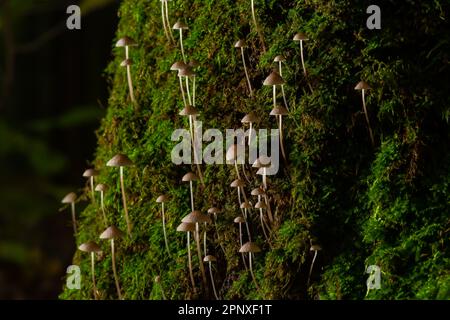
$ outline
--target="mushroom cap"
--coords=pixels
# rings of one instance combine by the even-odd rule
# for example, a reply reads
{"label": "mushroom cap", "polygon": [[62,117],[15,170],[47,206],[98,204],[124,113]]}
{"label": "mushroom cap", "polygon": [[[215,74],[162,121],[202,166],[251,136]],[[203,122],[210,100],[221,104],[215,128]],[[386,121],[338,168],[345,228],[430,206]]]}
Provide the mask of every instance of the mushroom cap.
{"label": "mushroom cap", "polygon": [[177,62],[173,63],[170,69],[172,71],[178,71],[187,67],[187,65],[182,61],[175,61]]}
{"label": "mushroom cap", "polygon": [[256,196],[260,195],[264,195],[265,193],[263,189],[259,187],[257,188],[256,188],[251,191],[251,195]]}
{"label": "mushroom cap", "polygon": [[210,207],[212,208],[209,208],[207,212],[211,214],[215,214],[220,213],[221,210],[219,208],[215,207]]}
{"label": "mushroom cap", "polygon": [[173,25],[173,29],[180,30],[184,29],[184,30],[188,29],[188,25],[180,21],[178,21]]}
{"label": "mushroom cap", "polygon": [[[154,280],[155,283],[160,283],[161,279],[161,278],[159,275],[155,277]],[[160,0],[162,1],[164,0]]]}
{"label": "mushroom cap", "polygon": [[194,116],[199,114],[199,113],[195,107],[188,105],[180,111],[179,115],[184,116]]}
{"label": "mushroom cap", "polygon": [[168,201],[169,199],[170,198],[166,195],[160,195],[156,200],[157,203],[163,203]]}
{"label": "mushroom cap", "polygon": [[255,208],[258,209],[266,209],[267,207],[266,203],[263,201],[259,201],[255,204]]}
{"label": "mushroom cap", "polygon": [[256,253],[261,251],[260,247],[254,242],[247,242],[240,248],[239,252],[243,253],[248,252]]}
{"label": "mushroom cap", "polygon": [[245,223],[245,219],[241,216],[236,217],[233,221],[235,222],[233,223]]}
{"label": "mushroom cap", "polygon": [[100,252],[101,250],[100,246],[96,243],[92,241],[88,241],[88,242],[82,244],[77,248],[80,250],[86,252]]}
{"label": "mushroom cap", "polygon": [[199,179],[198,178],[196,174],[192,172],[189,172],[183,176],[182,179],[183,182],[195,181]]}
{"label": "mushroom cap", "polygon": [[314,244],[316,245],[312,245],[310,248],[310,251],[318,251],[322,250],[322,247],[320,245]]}
{"label": "mushroom cap", "polygon": [[88,169],[84,171],[83,176],[84,177],[92,177],[97,176],[99,175],[99,171],[94,169]]}
{"label": "mushroom cap", "polygon": [[209,216],[201,213],[200,211],[196,210],[190,213],[182,219],[182,222],[189,223],[211,223],[211,220]]}
{"label": "mushroom cap", "polygon": [[282,55],[278,55],[274,58],[274,62],[282,62],[286,61],[286,58]]}
{"label": "mushroom cap", "polygon": [[241,39],[237,41],[234,45],[235,48],[242,48],[246,47],[246,41],[242,39]]}
{"label": "mushroom cap", "polygon": [[185,77],[191,77],[196,76],[196,74],[192,69],[190,66],[185,66],[187,67],[178,70],[178,76]]}
{"label": "mushroom cap", "polygon": [[264,167],[262,167],[258,169],[256,173],[258,175],[262,175],[266,174],[264,170]]}
{"label": "mushroom cap", "polygon": [[277,106],[271,110],[270,115],[273,116],[283,116],[288,115],[288,110],[283,106],[279,105]]}
{"label": "mushroom cap", "polygon": [[269,157],[265,156],[260,156],[260,157],[256,159],[252,166],[252,167],[257,168],[262,168],[266,167],[266,168],[271,166],[271,160]]}
{"label": "mushroom cap", "polygon": [[239,187],[243,187],[245,186],[245,182],[241,179],[235,179],[235,181],[234,179],[230,185],[230,187],[235,188]]}
{"label": "mushroom cap", "polygon": [[68,193],[62,200],[61,203],[65,204],[69,204],[75,202],[77,198],[77,195],[73,192]]}
{"label": "mushroom cap", "polygon": [[266,86],[270,86],[281,85],[285,84],[285,83],[284,79],[280,76],[278,72],[274,71],[272,71],[268,77],[264,80],[263,85]]}
{"label": "mushroom cap", "polygon": [[110,239],[119,238],[123,236],[125,234],[121,230],[114,226],[110,226],[100,235],[100,239]]}
{"label": "mushroom cap", "polygon": [[99,184],[95,187],[95,191],[102,192],[108,191],[106,190],[108,189],[107,185],[103,184],[99,183],[101,184]]}
{"label": "mushroom cap", "polygon": [[116,44],[116,47],[135,46],[137,46],[137,44],[135,40],[127,36],[124,36],[124,37],[118,40]]}
{"label": "mushroom cap", "polygon": [[302,41],[309,40],[308,36],[304,33],[302,32],[300,32],[296,34],[295,35],[293,38],[294,41]]}
{"label": "mushroom cap", "polygon": [[242,118],[241,123],[252,123],[257,122],[258,119],[253,111],[247,114]]}
{"label": "mushroom cap", "polygon": [[188,223],[182,222],[177,228],[176,230],[179,232],[191,232],[195,231],[195,224],[191,223]]}
{"label": "mushroom cap", "polygon": [[250,209],[252,208],[251,204],[247,201],[245,201],[241,203],[240,208],[243,209]]}
{"label": "mushroom cap", "polygon": [[124,67],[128,66],[133,65],[133,63],[132,59],[128,58],[130,59],[126,59],[121,62],[120,66]]}
{"label": "mushroom cap", "polygon": [[208,255],[204,257],[203,261],[206,262],[215,262],[217,261],[216,257],[215,257],[211,255]]}
{"label": "mushroom cap", "polygon": [[113,158],[108,161],[106,165],[112,167],[123,167],[132,166],[133,164],[133,163],[126,155],[122,154],[116,154]]}
{"label": "mushroom cap", "polygon": [[367,90],[371,89],[371,88],[368,83],[367,83],[364,81],[360,81],[355,87],[354,89],[357,90]]}
{"label": "mushroom cap", "polygon": [[237,144],[232,144],[228,149],[226,153],[226,160],[229,161],[233,161],[237,158],[238,148]]}

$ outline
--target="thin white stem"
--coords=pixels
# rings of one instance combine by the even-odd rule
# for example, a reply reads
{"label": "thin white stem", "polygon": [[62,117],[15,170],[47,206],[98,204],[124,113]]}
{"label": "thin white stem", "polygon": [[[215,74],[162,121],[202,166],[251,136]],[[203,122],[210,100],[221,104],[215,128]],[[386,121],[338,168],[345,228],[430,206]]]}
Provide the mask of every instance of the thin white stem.
{"label": "thin white stem", "polygon": [[310,279],[312,272],[315,260],[316,260],[317,255],[318,251],[316,249],[315,252],[312,262],[310,269],[308,278],[307,285],[309,285]]}
{"label": "thin white stem", "polygon": [[[284,88],[284,85],[281,85],[282,94],[285,106],[288,111],[289,111],[289,107],[287,101]],[[282,78],[282,63],[283,62],[279,61],[279,73]]]}
{"label": "thin white stem", "polygon": [[271,208],[269,198],[268,198],[267,194],[264,195],[266,206],[267,204],[267,212],[269,219],[270,222],[273,222],[273,217]]}
{"label": "thin white stem", "polygon": [[73,226],[74,236],[76,236],[77,232],[77,224],[76,219],[75,204],[73,201],[71,204],[72,221]]}
{"label": "thin white stem", "polygon": [[124,210],[126,223],[127,223],[127,229],[128,235],[131,235],[131,225],[129,219],[128,210],[127,206],[125,190],[124,183],[124,168],[122,165],[120,168],[120,181],[122,193],[122,197]]}
{"label": "thin white stem", "polygon": [[187,245],[188,257],[189,269],[190,277],[194,292],[196,292],[195,282],[194,280],[192,264],[191,252],[190,245],[190,233],[188,230],[187,235]]}
{"label": "thin white stem", "polygon": [[193,88],[192,99],[193,105],[195,108],[195,104],[196,90],[196,76],[193,76]]}
{"label": "thin white stem", "polygon": [[183,33],[182,29],[179,30],[180,34],[180,43],[181,51],[184,63],[186,63],[186,59],[184,51],[183,40]]}
{"label": "thin white stem", "polygon": [[165,243],[166,249],[169,255],[170,256],[171,256],[169,248],[167,236],[166,232],[165,221],[165,215],[164,204],[162,201],[162,217],[163,231]]}
{"label": "thin white stem", "polygon": [[263,184],[264,190],[267,190],[267,183],[266,172],[266,168],[263,168]]}
{"label": "thin white stem", "polygon": [[172,33],[172,29],[170,28],[170,24],[168,12],[168,2],[167,0],[163,2],[165,2],[165,10],[166,22],[168,30],[169,36],[170,34],[170,39],[173,41],[171,42],[175,42],[175,40]]}
{"label": "thin white stem", "polygon": [[101,208],[103,215],[104,220],[106,227],[108,224],[104,203],[104,193],[102,190],[100,193],[101,207]]}
{"label": "thin white stem", "polygon": [[238,167],[237,161],[236,159],[234,160],[235,168],[238,180],[239,179],[241,179]]}
{"label": "thin white stem", "polygon": [[372,130],[370,123],[368,114],[366,106],[365,97],[365,89],[362,89],[362,96],[363,108],[364,112],[368,127],[370,137],[372,145],[373,146],[375,146],[375,142]]}
{"label": "thin white stem", "polygon": [[209,268],[211,281],[213,289],[214,295],[217,301],[218,299],[219,301],[218,293],[217,295],[215,284],[212,270],[212,266],[211,261],[207,262],[209,263]]}
{"label": "thin white stem", "polygon": [[247,174],[245,167],[245,163],[243,163],[241,164],[243,173],[245,178],[248,183],[251,183],[250,179]]}
{"label": "thin white stem", "polygon": [[200,238],[199,223],[196,223],[196,236],[197,252],[199,261],[200,269],[202,276],[203,282],[206,289],[207,287],[207,280],[205,270],[203,264],[203,262],[199,238]]}
{"label": "thin white stem", "polygon": [[194,182],[190,181],[190,190],[191,202],[191,206],[192,212],[195,211],[194,207],[194,203],[193,188],[193,183]]}
{"label": "thin white stem", "polygon": [[262,46],[263,52],[266,52],[266,50],[263,36],[260,31],[259,27],[257,23],[256,18],[254,6],[254,0],[251,0],[251,3],[252,17],[254,25],[260,39]]}
{"label": "thin white stem", "polygon": [[279,115],[279,122],[280,138],[280,144],[283,157],[286,161],[287,158],[286,157],[284,146],[282,124],[282,115]]}
{"label": "thin white stem", "polygon": [[166,20],[165,15],[165,9],[164,5],[166,1],[161,1],[161,10],[162,20],[164,31],[164,33],[170,43],[171,39],[168,33],[167,28]]}
{"label": "thin white stem", "polygon": [[306,68],[305,65],[304,61],[303,46],[303,40],[300,40],[301,57],[302,66],[304,75],[305,75],[306,78],[307,76]]}
{"label": "thin white stem", "polygon": [[189,105],[193,105],[192,103],[189,84],[189,79],[186,75],[185,79],[186,89],[187,92]]}
{"label": "thin white stem", "polygon": [[197,146],[194,133],[196,129],[195,126],[195,121],[194,116],[191,116],[190,114],[189,118],[192,147],[194,155],[194,163],[196,164],[199,177],[201,183],[204,185],[204,181],[203,176],[197,154],[197,150],[196,146]]}
{"label": "thin white stem", "polygon": [[248,222],[248,217],[247,210],[245,207],[244,212],[244,216],[246,227],[247,232],[249,241],[251,242],[252,241],[251,236],[250,230]]}
{"label": "thin white stem", "polygon": [[244,69],[244,70],[246,77],[249,89],[250,95],[252,98],[253,96],[253,91],[250,80],[246,65],[244,52],[244,48],[242,46],[241,49],[241,53]]}
{"label": "thin white stem", "polygon": [[111,239],[111,245],[112,261],[112,265],[115,282],[116,288],[118,295],[119,300],[123,300],[122,293],[121,295],[121,290],[117,273],[116,268],[115,254],[114,239]]}
{"label": "thin white stem", "polygon": [[[127,72],[127,76],[129,89],[131,101],[134,102],[135,102],[134,92],[133,87],[131,75],[131,66],[129,65],[126,66]],[[126,59],[129,59],[129,47],[127,46],[125,47],[126,51]]]}
{"label": "thin white stem", "polygon": [[95,206],[96,202],[95,204],[95,198],[94,183],[94,177],[92,177],[94,176],[90,177],[91,192],[92,198],[92,202]]}
{"label": "thin white stem", "polygon": [[177,77],[179,78],[180,90],[182,95],[184,106],[185,107],[187,106],[186,97],[185,98],[184,88],[182,80],[182,77],[180,76]]}
{"label": "thin white stem", "polygon": [[206,228],[207,224],[205,223],[204,222],[204,227],[205,229],[203,233],[203,240],[204,254],[206,257],[207,253],[207,239]]}
{"label": "thin white stem", "polygon": [[276,108],[276,85],[273,85],[273,107]]}
{"label": "thin white stem", "polygon": [[92,275],[93,287],[94,299],[97,300],[97,290],[95,276],[95,252],[91,252],[91,271]]}
{"label": "thin white stem", "polygon": [[256,280],[256,278],[253,272],[252,263],[252,252],[249,252],[249,258],[250,272],[256,288],[259,292],[260,290],[259,286]]}
{"label": "thin white stem", "polygon": [[249,149],[250,151],[251,145],[251,140],[252,136],[253,126],[252,122],[250,122],[249,137],[248,143]]}

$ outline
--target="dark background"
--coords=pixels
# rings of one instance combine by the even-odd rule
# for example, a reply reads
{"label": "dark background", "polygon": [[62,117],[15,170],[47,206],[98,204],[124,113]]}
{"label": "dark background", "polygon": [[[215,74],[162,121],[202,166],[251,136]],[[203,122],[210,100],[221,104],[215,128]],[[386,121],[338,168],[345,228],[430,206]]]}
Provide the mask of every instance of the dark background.
{"label": "dark background", "polygon": [[[70,223],[70,211],[62,210],[61,199],[66,193],[82,189],[86,182],[82,175],[94,153],[96,145],[95,131],[107,105],[108,83],[103,72],[112,54],[113,39],[117,24],[117,14],[118,0],[89,0],[85,1],[63,0],[0,0],[0,232],[0,299],[56,299],[63,286],[62,278],[76,248]],[[82,7],[82,30],[71,30],[66,29],[66,8],[73,3]]]}

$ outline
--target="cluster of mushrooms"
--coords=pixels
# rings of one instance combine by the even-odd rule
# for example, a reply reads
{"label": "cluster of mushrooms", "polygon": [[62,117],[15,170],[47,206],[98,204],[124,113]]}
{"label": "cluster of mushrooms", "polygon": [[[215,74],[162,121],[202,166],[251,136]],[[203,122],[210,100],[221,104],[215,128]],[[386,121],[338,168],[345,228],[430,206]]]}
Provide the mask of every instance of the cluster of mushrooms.
{"label": "cluster of mushrooms", "polygon": [[[170,28],[168,8],[168,0],[161,0],[161,14],[165,37],[171,43],[176,43],[171,29],[179,31],[179,43],[182,60],[174,62],[169,70],[176,71],[184,108],[179,112],[179,116],[188,117],[190,137],[197,172],[187,172],[181,180],[189,183],[191,212],[182,219],[175,230],[186,233],[186,241],[189,275],[193,292],[198,293],[198,288],[194,277],[191,248],[191,234],[194,240],[204,292],[208,293],[211,285],[215,299],[220,300],[221,296],[214,279],[213,264],[218,259],[208,252],[207,232],[212,230],[220,246],[221,237],[218,230],[218,215],[223,210],[213,206],[204,213],[196,209],[194,201],[194,182],[198,181],[204,186],[203,175],[196,151],[195,123],[199,112],[196,107],[196,74],[195,69],[199,67],[197,62],[187,60],[183,44],[183,32],[189,29],[185,23],[178,21]],[[237,191],[237,205],[242,213],[233,219],[239,230],[238,243],[243,265],[250,274],[256,289],[261,291],[253,270],[254,254],[260,252],[261,248],[254,240],[251,233],[251,213],[255,211],[265,243],[271,247],[271,230],[275,219],[268,193],[267,170],[271,165],[271,158],[261,155],[252,165],[256,172],[247,169],[243,163],[240,171],[238,164],[238,150],[239,144],[251,146],[252,140],[253,126],[258,120],[257,116],[252,112],[242,118],[241,123],[244,128],[249,127],[244,140],[232,145],[227,151],[226,156],[227,163],[233,164],[236,178],[229,186]],[[123,299],[116,268],[115,247],[114,240],[122,237],[126,234],[113,225],[109,225],[104,204],[104,196],[108,188],[104,183],[95,184],[95,179],[100,173],[95,169],[88,169],[82,175],[89,180],[92,203],[99,208],[106,229],[99,235],[99,239],[110,240],[112,267],[118,298]],[[276,117],[279,130],[280,150],[285,161],[287,160],[282,128],[284,115],[289,117],[289,108],[284,88],[286,83],[283,78],[282,65],[286,60],[283,55],[277,55],[273,60],[278,66],[264,79],[263,86],[272,86],[273,94],[273,108],[269,114]],[[132,226],[127,206],[127,199],[124,184],[124,168],[135,165],[125,154],[116,154],[105,166],[119,168],[123,211],[127,229],[127,236],[131,236]],[[135,102],[131,70],[133,63],[129,55],[129,49],[138,45],[132,38],[126,36],[117,41],[116,46],[125,48],[125,58],[120,65],[126,68],[130,101]],[[101,252],[100,246],[93,240],[80,245],[79,250],[90,253],[94,299],[101,298],[96,286],[95,273],[95,254]],[[161,216],[166,254],[171,255],[166,227],[167,221],[165,205],[171,198],[163,193],[155,201],[161,205]],[[300,32],[292,38],[300,44],[301,64],[304,78],[310,90],[313,91],[305,64],[304,53],[304,42],[309,40],[307,35]],[[247,67],[245,53],[246,41],[241,39],[234,45],[240,52],[249,95],[253,97],[254,93]],[[362,80],[354,89],[362,92],[362,103],[372,146],[375,142],[366,106],[365,95],[370,86]],[[77,236],[77,225],[75,207],[77,195],[73,191],[63,198],[62,203],[70,205],[74,235]],[[251,0],[252,21],[259,37],[261,47],[265,50],[264,38],[257,22],[253,0]],[[311,276],[314,264],[321,246],[311,241],[310,249],[314,255],[309,271],[308,284]],[[258,186],[249,192],[256,200],[247,198],[246,186],[253,184]],[[162,298],[167,299],[161,284],[161,279],[158,275],[154,280],[160,287]],[[277,104],[277,85],[280,89],[284,104]],[[202,262],[208,264],[209,276],[209,283],[205,268]],[[261,181],[257,183],[255,174],[261,176]],[[100,194],[99,203],[97,203],[96,193]]]}

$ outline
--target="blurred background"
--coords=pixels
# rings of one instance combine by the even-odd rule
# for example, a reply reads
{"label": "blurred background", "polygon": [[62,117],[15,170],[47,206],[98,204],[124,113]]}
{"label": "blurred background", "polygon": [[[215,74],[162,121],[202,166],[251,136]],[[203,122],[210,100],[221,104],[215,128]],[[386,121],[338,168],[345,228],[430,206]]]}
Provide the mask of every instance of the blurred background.
{"label": "blurred background", "polygon": [[[72,233],[70,214],[68,210],[60,212],[62,196],[71,191],[79,191],[87,181],[81,176],[93,155],[96,145],[95,132],[107,106],[108,86],[103,71],[111,57],[114,35],[118,21],[117,14],[119,0],[0,0],[0,233],[0,299],[56,299],[63,285],[62,278],[76,248]],[[66,29],[67,7],[73,4],[80,5],[82,14],[81,30],[70,30]]]}

